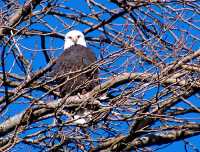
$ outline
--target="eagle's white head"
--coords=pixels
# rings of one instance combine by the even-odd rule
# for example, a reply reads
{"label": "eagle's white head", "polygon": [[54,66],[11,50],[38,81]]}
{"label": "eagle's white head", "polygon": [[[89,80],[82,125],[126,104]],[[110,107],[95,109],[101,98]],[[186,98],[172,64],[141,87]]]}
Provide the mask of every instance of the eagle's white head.
{"label": "eagle's white head", "polygon": [[67,49],[72,46],[78,44],[86,47],[87,46],[86,43],[85,38],[82,32],[81,32],[77,30],[73,30],[69,32],[65,35],[65,40],[64,49]]}

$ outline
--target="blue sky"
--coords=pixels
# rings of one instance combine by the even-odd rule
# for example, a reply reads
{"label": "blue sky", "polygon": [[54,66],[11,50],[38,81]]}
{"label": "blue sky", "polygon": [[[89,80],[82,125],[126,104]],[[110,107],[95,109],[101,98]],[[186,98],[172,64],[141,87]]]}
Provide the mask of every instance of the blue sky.
{"label": "blue sky", "polygon": [[[32,64],[32,73],[46,66],[46,62],[43,53],[41,49],[41,40],[39,36],[24,37],[20,37],[20,36],[15,39],[19,39],[20,49],[23,53],[24,57],[29,60]],[[172,18],[170,21],[165,19],[161,17],[155,16],[155,18],[159,19],[163,24],[169,22],[178,29],[174,29],[174,34],[178,35],[179,37],[183,36],[185,39],[186,45],[192,48],[192,50],[197,50],[199,47],[200,41],[193,41],[193,37],[199,37],[200,33],[199,29],[194,26],[188,26],[188,24],[176,21]],[[58,38],[46,37],[46,47],[48,54],[54,58],[58,57],[62,53],[64,40],[62,38]],[[9,117],[26,109],[29,104],[25,102],[23,103],[21,102],[25,100],[21,97],[16,103],[9,106],[7,111],[2,118],[0,116],[0,122]],[[91,13],[85,1],[81,0],[73,0],[64,2],[64,4],[69,7],[78,9],[86,14]],[[156,151],[163,152],[174,152],[178,151],[181,152],[185,152],[184,141],[177,141],[167,146],[163,144],[163,148]],[[127,56],[138,61],[141,59],[136,58],[136,56],[131,57],[132,54],[127,53],[114,62],[113,66],[116,68],[116,72],[127,71],[133,70],[131,66],[124,70],[123,63],[127,60]],[[72,29],[67,29],[63,26],[53,17],[49,16],[42,18],[46,21],[58,32],[63,34]],[[160,33],[164,39],[171,43],[175,42],[174,37],[173,39],[172,34],[163,28],[157,26],[157,29]],[[112,24],[116,24],[115,28],[121,31],[126,27],[117,25],[123,25],[127,22],[124,18],[120,18],[112,22]],[[134,13],[137,14],[137,20],[146,20],[149,24],[150,29],[151,27],[152,19],[147,17],[139,11],[135,10]],[[88,40],[89,47],[93,49],[97,57],[100,58],[100,48],[99,44],[89,41]],[[39,30],[43,30],[51,32],[51,29],[41,25],[40,22],[29,27],[29,29]],[[197,136],[186,139],[186,141],[190,141],[194,146],[200,149],[200,145],[199,140],[200,136]],[[7,67],[7,71],[12,67],[15,60],[12,54],[8,54],[6,62]],[[128,134],[128,128],[127,124],[118,122],[120,123],[112,126],[118,126],[114,129],[122,129],[124,134]],[[152,65],[146,64],[142,69],[137,62],[133,63],[137,72],[142,72],[150,68]],[[23,149],[23,151],[38,151],[38,149],[27,146],[27,147],[21,144],[16,147],[13,150]],[[106,6],[111,9],[117,8],[116,4],[113,4],[106,0],[98,0],[98,2]],[[147,100],[152,98],[155,94],[157,88],[154,88],[145,93],[144,98]],[[138,35],[137,31],[132,29],[136,27],[128,22],[129,25],[127,27],[127,35],[132,31],[132,36]],[[23,71],[15,64],[15,65],[11,72],[16,73],[23,77],[24,75]],[[95,32],[88,33],[85,37],[93,37],[98,38],[102,33],[99,31],[93,31]],[[73,29],[77,29],[83,31],[84,31],[90,27],[76,23]],[[107,55],[117,51],[117,50],[121,49],[113,46],[109,46],[107,50]],[[149,48],[141,46],[137,40],[132,43],[136,44],[140,49],[144,49],[144,52],[148,54],[153,52],[148,52]],[[164,58],[168,52],[166,52],[166,48],[157,48],[158,53]],[[193,96],[190,99],[194,104],[199,106],[199,98]],[[156,10],[159,12],[167,12],[162,7],[152,6],[152,9]],[[184,11],[183,16],[187,18],[193,15],[196,20],[195,14],[191,14],[191,11],[186,11],[186,14]],[[200,116],[197,114],[189,114],[191,115],[181,116],[182,117],[189,117],[194,118]],[[73,24],[72,20],[67,19],[63,19],[67,25],[71,25]],[[105,13],[101,18],[102,20],[106,20],[111,14]],[[173,61],[177,58],[175,57],[165,59],[168,64]],[[193,35],[188,36],[186,32],[181,33],[180,28],[184,29]],[[157,39],[150,39],[149,42],[153,44],[157,43]],[[174,12],[170,14],[170,11],[168,15],[176,16],[179,12]],[[36,96],[40,97],[42,93],[40,92],[34,92]],[[99,129],[99,134],[104,134],[106,133]],[[191,145],[189,145],[188,152],[192,151]],[[180,54],[176,57],[178,57],[185,55],[185,52]],[[140,9],[147,12],[150,10],[143,8]],[[195,23],[197,27],[199,22],[194,20],[194,25]],[[35,11],[40,10],[42,7],[37,7]],[[90,19],[89,21],[97,23],[97,21]],[[128,37],[124,37],[124,41],[128,41]],[[107,77],[110,74],[106,74],[101,77]],[[188,106],[185,104],[181,104],[178,106]],[[152,149],[157,148],[157,146],[151,146]],[[97,8],[93,8],[97,11],[101,10]],[[109,30],[109,27],[105,27],[106,30]],[[70,11],[66,11],[66,13],[71,13]],[[24,0],[19,3],[23,4]],[[47,123],[52,121],[50,119]],[[0,0],[0,6],[2,5]],[[104,46],[106,49],[107,45]]]}

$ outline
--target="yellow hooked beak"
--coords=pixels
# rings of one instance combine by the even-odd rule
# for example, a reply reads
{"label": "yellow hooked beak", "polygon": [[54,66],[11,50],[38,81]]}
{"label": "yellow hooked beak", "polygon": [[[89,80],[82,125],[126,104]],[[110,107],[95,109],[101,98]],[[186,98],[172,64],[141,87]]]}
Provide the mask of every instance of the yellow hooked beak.
{"label": "yellow hooked beak", "polygon": [[78,38],[79,37],[73,37],[72,40],[74,43],[75,44],[77,44]]}

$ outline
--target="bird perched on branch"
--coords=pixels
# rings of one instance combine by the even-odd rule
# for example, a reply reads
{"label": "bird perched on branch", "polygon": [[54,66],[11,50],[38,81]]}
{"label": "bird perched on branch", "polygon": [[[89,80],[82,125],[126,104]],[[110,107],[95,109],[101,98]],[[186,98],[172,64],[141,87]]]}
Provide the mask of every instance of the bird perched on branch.
{"label": "bird perched on branch", "polygon": [[[86,43],[85,38],[82,32],[76,30],[72,30],[65,35],[64,52],[59,56],[48,75],[49,77],[54,78],[53,84],[57,84],[54,86],[58,87],[57,91],[59,91],[62,98],[66,95],[75,95],[79,93],[84,94],[92,90],[95,86],[99,85],[97,80],[98,76],[98,71],[97,66],[95,66],[96,59],[95,55],[92,51],[92,50],[87,47]],[[74,123],[75,124],[84,124],[88,122],[91,117],[90,112],[94,110],[93,108],[86,106],[82,106],[78,107],[74,107],[68,110],[73,113]],[[79,110],[76,109],[78,108]]]}

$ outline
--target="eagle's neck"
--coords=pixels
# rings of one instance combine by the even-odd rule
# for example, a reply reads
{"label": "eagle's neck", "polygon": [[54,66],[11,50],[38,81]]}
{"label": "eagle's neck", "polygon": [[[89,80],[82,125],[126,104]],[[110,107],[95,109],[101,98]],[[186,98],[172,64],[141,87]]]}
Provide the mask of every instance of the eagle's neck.
{"label": "eagle's neck", "polygon": [[80,40],[75,44],[74,42],[70,41],[65,41],[64,47],[64,51],[65,50],[71,47],[76,45],[80,45],[86,47],[87,47],[86,42],[82,40]]}

